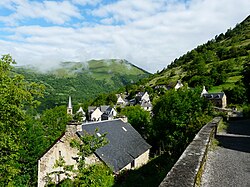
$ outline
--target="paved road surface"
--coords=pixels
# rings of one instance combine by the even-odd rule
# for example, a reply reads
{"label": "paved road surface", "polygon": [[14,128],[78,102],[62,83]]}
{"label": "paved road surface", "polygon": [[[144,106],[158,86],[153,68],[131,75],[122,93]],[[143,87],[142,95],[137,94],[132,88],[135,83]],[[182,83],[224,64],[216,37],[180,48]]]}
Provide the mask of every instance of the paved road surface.
{"label": "paved road surface", "polygon": [[220,142],[220,146],[216,147],[215,150],[209,150],[207,160],[202,178],[201,185],[203,187],[250,187],[250,120],[242,120],[240,121],[234,121],[229,123],[229,126],[226,132],[218,134],[217,138]]}

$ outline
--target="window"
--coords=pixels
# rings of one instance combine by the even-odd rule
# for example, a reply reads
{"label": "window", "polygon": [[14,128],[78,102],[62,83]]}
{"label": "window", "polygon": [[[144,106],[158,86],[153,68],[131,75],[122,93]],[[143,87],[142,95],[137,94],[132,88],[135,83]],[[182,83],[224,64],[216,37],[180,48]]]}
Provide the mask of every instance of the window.
{"label": "window", "polygon": [[135,161],[134,159],[131,163],[131,168],[134,168],[135,166]]}
{"label": "window", "polygon": [[60,181],[60,174],[56,174],[56,183],[59,183]]}
{"label": "window", "polygon": [[98,133],[96,133],[98,137],[101,137],[101,134],[97,132]]}
{"label": "window", "polygon": [[61,151],[59,151],[59,157],[62,157]]}

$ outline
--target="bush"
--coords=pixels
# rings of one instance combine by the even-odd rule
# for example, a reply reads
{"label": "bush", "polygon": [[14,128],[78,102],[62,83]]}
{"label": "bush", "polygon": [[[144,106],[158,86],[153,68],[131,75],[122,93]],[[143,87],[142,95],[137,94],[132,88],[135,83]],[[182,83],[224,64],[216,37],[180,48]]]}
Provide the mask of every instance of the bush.
{"label": "bush", "polygon": [[247,105],[243,106],[243,116],[247,118],[250,118],[250,105]]}

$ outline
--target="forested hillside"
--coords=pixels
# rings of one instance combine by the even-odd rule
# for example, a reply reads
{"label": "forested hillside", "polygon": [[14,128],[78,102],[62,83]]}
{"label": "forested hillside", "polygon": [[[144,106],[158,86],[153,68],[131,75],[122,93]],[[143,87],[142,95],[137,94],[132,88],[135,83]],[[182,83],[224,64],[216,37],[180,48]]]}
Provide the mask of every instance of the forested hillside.
{"label": "forested hillside", "polygon": [[[241,79],[244,72],[243,71],[245,66],[250,60],[250,15],[241,23],[236,25],[235,29],[228,29],[224,34],[222,33],[218,35],[213,39],[202,45],[188,52],[174,61],[160,72],[147,81],[147,85],[152,87],[163,84],[167,85],[180,79],[190,87],[205,86],[212,92],[221,91],[227,91],[229,94],[238,90],[238,94],[243,93],[242,89],[244,89]],[[231,101],[235,103],[240,101]],[[239,99],[244,100],[244,97]]]}
{"label": "forested hillside", "polygon": [[148,76],[149,73],[133,65],[125,60],[111,60],[92,60],[85,63],[77,62],[65,62],[61,63],[59,67],[55,69],[48,71],[42,73],[38,70],[34,68],[23,67],[19,67],[15,68],[15,71],[20,74],[24,75],[25,79],[31,82],[35,82],[44,84],[46,86],[44,99],[40,100],[41,102],[40,108],[43,109],[50,108],[56,105],[66,104],[68,96],[71,95],[74,103],[81,103],[89,99],[92,99],[98,95],[102,93],[109,93],[118,89],[128,84],[135,83],[140,79]]}

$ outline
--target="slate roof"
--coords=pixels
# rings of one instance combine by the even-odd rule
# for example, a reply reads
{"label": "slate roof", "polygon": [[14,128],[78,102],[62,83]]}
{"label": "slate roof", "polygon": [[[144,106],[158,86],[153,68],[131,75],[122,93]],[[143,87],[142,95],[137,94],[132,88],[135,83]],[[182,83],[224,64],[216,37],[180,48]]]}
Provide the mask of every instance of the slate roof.
{"label": "slate roof", "polygon": [[144,92],[138,92],[136,95],[136,96],[141,97],[146,93]]}
{"label": "slate roof", "polygon": [[91,113],[98,107],[94,106],[89,106],[88,109],[88,113]]}
{"label": "slate roof", "polygon": [[136,158],[142,154],[146,151],[152,147],[141,137],[141,136],[129,123],[125,123],[119,119],[115,119],[117,120],[104,121],[86,124],[81,126],[83,131],[77,132],[81,137],[84,131],[91,133],[95,133],[95,129],[98,128],[98,133],[102,134],[107,133],[106,137],[110,143],[96,150],[95,154],[103,161],[112,168],[115,173],[119,171],[134,160]]}
{"label": "slate roof", "polygon": [[203,94],[204,97],[208,99],[219,100],[221,100],[225,94],[224,92],[220,92],[218,93],[207,93]]}
{"label": "slate roof", "polygon": [[107,105],[104,105],[100,106],[101,113],[102,112],[106,112],[108,108],[109,108],[111,107]]}

